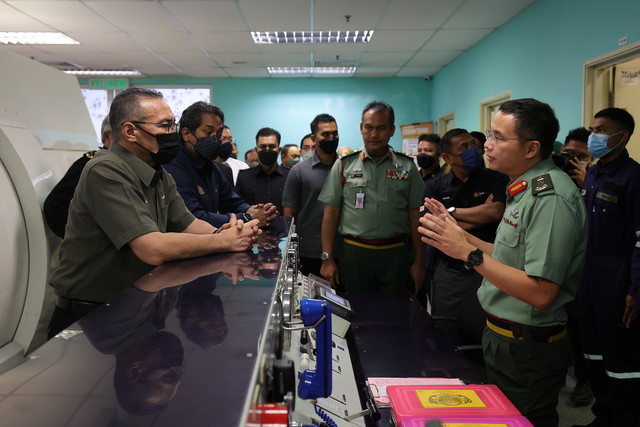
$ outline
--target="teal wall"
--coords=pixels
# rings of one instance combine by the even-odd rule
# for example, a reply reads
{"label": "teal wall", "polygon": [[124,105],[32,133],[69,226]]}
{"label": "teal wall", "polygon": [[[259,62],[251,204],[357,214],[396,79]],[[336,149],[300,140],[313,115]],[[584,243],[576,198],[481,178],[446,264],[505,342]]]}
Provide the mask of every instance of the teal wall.
{"label": "teal wall", "polygon": [[559,139],[563,140],[569,130],[582,125],[582,107],[583,65],[586,60],[618,49],[618,39],[628,35],[630,45],[640,40],[640,0],[612,0],[605,2],[598,0],[539,0],[507,24],[486,38],[435,75],[433,79],[431,112],[435,121],[439,116],[455,110],[456,127],[477,129],[479,125],[479,103],[484,99],[511,90],[513,98],[533,97],[550,104],[555,109],[561,125]]}
{"label": "teal wall", "polygon": [[[225,121],[238,141],[241,154],[255,145],[255,134],[261,127],[273,127],[282,133],[282,144],[291,143],[298,144],[303,136],[309,132],[309,124],[318,113],[328,113],[336,118],[339,128],[341,144],[356,148],[362,146],[362,138],[359,132],[360,115],[364,105],[373,100],[382,100],[392,105],[396,114],[396,125],[426,121],[431,115],[430,107],[431,83],[419,78],[369,78],[365,79],[345,78],[300,78],[288,79],[273,78],[269,79],[132,79],[130,85],[161,86],[210,85],[213,89],[213,103],[221,107],[225,114]],[[399,127],[391,142],[395,149],[402,147]]]}

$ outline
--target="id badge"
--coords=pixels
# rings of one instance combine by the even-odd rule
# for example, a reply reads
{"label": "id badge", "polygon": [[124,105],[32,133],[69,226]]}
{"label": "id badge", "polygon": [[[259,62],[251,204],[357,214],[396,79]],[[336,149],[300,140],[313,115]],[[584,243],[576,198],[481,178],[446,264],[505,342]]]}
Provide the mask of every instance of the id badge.
{"label": "id badge", "polygon": [[364,202],[365,194],[361,192],[357,193],[356,192],[355,209],[364,209]]}

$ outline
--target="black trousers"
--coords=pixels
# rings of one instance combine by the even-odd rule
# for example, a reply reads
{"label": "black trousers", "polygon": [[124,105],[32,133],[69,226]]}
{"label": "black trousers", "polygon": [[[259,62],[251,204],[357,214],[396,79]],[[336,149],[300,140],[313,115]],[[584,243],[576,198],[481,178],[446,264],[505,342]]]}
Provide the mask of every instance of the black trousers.
{"label": "black trousers", "polygon": [[59,333],[99,306],[100,305],[96,305],[92,308],[88,307],[63,309],[56,305],[51,319],[49,325],[47,335],[49,340]]}

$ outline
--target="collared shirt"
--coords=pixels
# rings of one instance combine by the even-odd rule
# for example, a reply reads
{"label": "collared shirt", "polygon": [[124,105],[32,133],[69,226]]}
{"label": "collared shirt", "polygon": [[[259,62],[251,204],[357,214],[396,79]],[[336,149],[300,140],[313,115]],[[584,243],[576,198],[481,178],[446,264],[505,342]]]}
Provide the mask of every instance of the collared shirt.
{"label": "collared shirt", "polygon": [[339,232],[344,235],[351,235],[367,239],[386,239],[409,233],[408,211],[419,208],[422,203],[424,184],[411,156],[396,152],[390,149],[379,163],[369,156],[365,149],[361,149],[344,156],[334,163],[333,167],[318,200],[341,209]]}
{"label": "collared shirt", "polygon": [[215,227],[219,227],[229,221],[231,213],[237,214],[246,212],[250,207],[239,195],[234,192],[230,184],[220,171],[218,162],[204,162],[189,153],[182,143],[179,152],[175,159],[164,167],[173,177],[176,182],[178,191],[184,200],[185,204],[195,217],[203,220],[211,224]]}
{"label": "collared shirt", "polygon": [[422,173],[422,169],[420,169],[420,171],[422,178],[425,183],[430,180],[442,175],[443,173],[443,168],[438,164],[435,169],[423,176]]}
{"label": "collared shirt", "polygon": [[265,174],[261,166],[240,171],[238,175],[236,186],[237,193],[247,202],[252,205],[263,203],[270,203],[274,204],[279,212],[283,213],[282,202],[282,197],[285,181],[290,169],[278,165],[270,175]]}
{"label": "collared shirt", "polygon": [[229,157],[224,163],[228,164],[231,168],[233,176],[233,185],[235,185],[237,181],[237,177],[240,170],[250,169],[249,168],[249,166],[244,162],[231,157]]}
{"label": "collared shirt", "polygon": [[285,184],[283,195],[283,206],[297,210],[296,225],[296,231],[300,238],[299,250],[300,256],[319,259],[322,251],[321,232],[324,204],[318,198],[331,169],[331,165],[324,164],[315,152],[311,157],[304,160],[291,168]]}
{"label": "collared shirt", "polygon": [[131,240],[151,232],[182,232],[195,220],[194,216],[188,211],[176,189],[174,179],[163,169],[156,170],[113,141],[109,150],[102,150],[85,166],[71,203],[65,237],[60,247],[60,264],[49,279],[57,295],[94,302],[104,302],[119,291],[129,286],[137,279],[154,267],[144,263],[133,252],[128,245]]}
{"label": "collared shirt", "polygon": [[599,162],[588,169],[583,188],[584,198],[589,220],[589,231],[586,268],[583,281],[593,280],[596,286],[600,287],[605,284],[610,291],[623,292],[633,296],[640,291],[640,166],[626,151],[606,165]]}
{"label": "collared shirt", "polygon": [[[506,187],[509,180],[506,175],[489,169],[476,169],[471,173],[466,182],[461,180],[452,172],[440,176],[426,182],[424,197],[434,198],[442,203],[445,207],[468,208],[484,204],[489,196],[493,194],[493,202],[506,202]],[[493,242],[499,221],[489,224],[469,230],[469,233],[487,242]]]}
{"label": "collared shirt", "polygon": [[478,297],[484,310],[495,316],[522,324],[536,326],[549,326],[567,323],[564,305],[575,298],[582,271],[586,249],[587,223],[585,207],[577,188],[566,173],[556,167],[551,159],[545,159],[534,166],[507,187],[525,189],[513,194],[508,193],[505,212],[497,231],[492,257],[503,264],[522,270],[529,276],[544,278],[558,285],[559,290],[551,306],[545,310],[540,310],[503,292],[485,278],[478,292]]}

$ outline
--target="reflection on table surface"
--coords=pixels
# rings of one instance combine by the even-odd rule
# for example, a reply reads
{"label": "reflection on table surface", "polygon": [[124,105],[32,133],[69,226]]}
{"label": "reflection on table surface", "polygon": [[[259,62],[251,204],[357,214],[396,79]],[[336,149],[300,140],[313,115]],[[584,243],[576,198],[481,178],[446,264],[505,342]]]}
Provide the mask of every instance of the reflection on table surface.
{"label": "reflection on table surface", "polygon": [[258,338],[264,327],[291,220],[280,217],[276,224],[262,234],[251,252],[221,254],[167,263],[156,268],[118,295],[33,353],[25,363],[0,376],[0,415],[3,425],[55,426],[126,425],[144,426],[207,425],[232,426],[239,423],[256,356]]}

